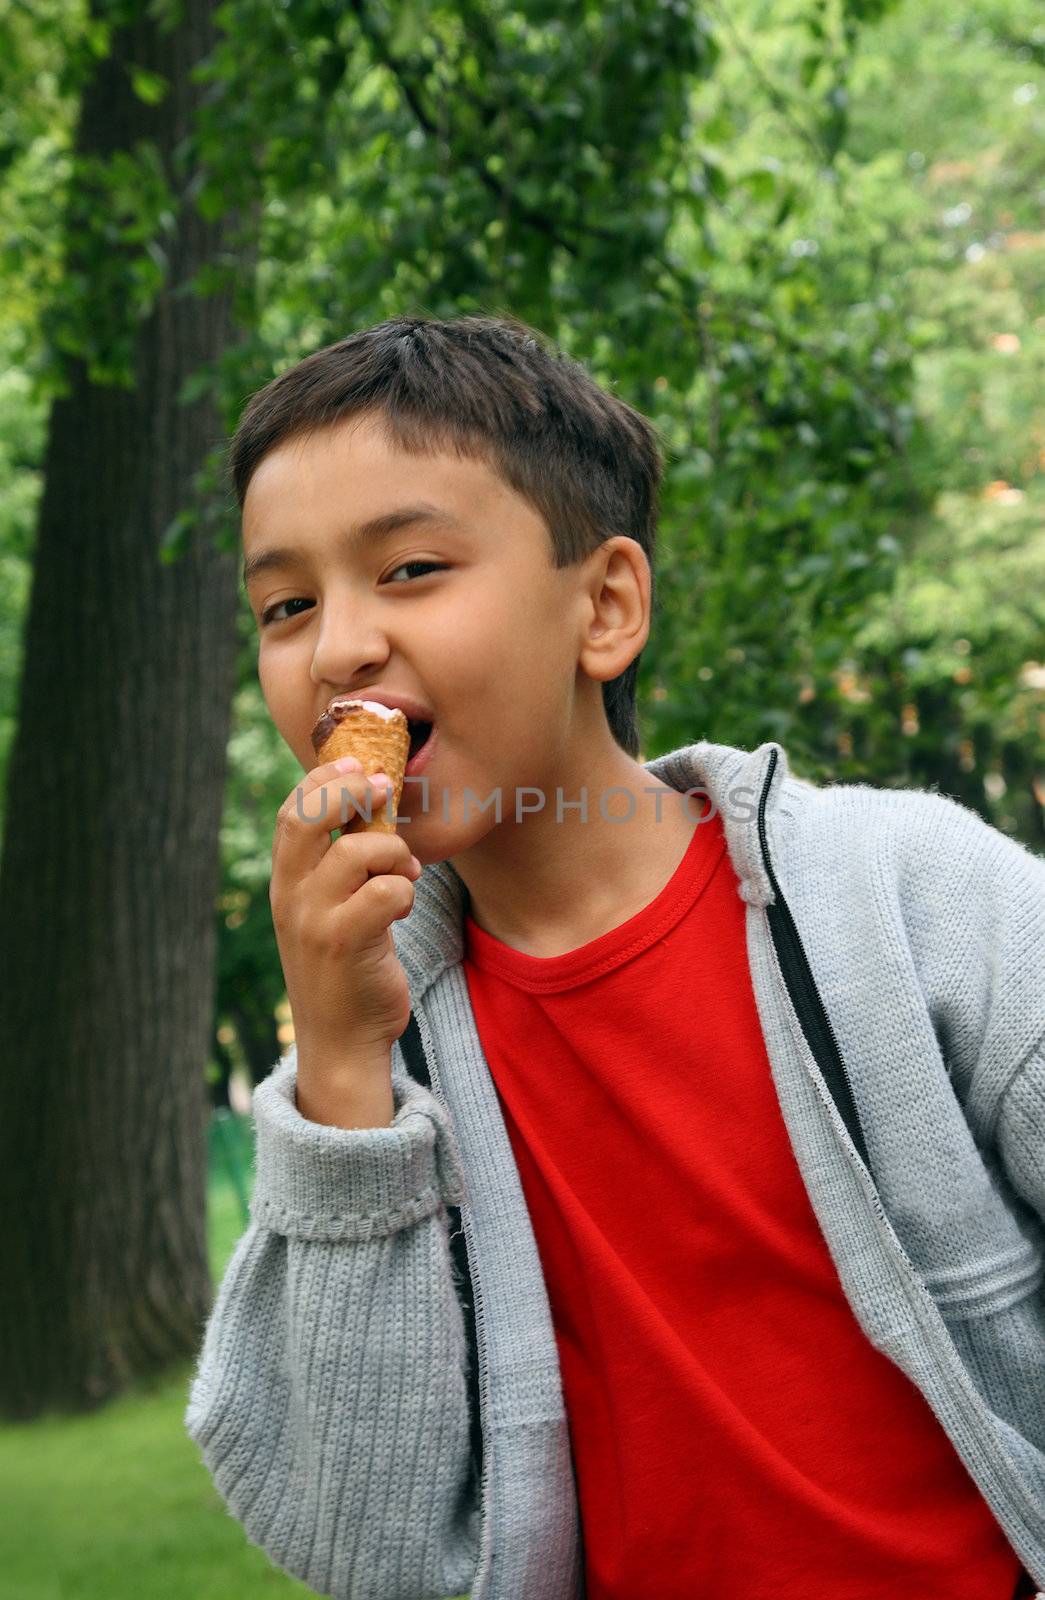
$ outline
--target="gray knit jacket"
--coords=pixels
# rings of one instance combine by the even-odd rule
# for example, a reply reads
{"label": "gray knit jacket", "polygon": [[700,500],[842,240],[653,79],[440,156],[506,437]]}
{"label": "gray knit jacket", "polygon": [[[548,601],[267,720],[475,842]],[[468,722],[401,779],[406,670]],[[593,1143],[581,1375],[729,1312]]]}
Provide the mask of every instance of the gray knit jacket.
{"label": "gray knit jacket", "polygon": [[[394,1120],[387,1128],[347,1130],[310,1123],[296,1111],[294,1050],[254,1092],[258,1163],[249,1224],[230,1261],[209,1320],[184,1422],[230,1512],[277,1566],[334,1600],[427,1600],[470,1592],[474,1600],[579,1600],[584,1587],[577,1502],[554,1334],[535,1239],[492,1080],[477,1035],[462,966],[464,884],[447,861],[424,869],[410,916],[392,925],[413,1002],[411,1026],[393,1049]],[[752,752],[702,741],[647,763],[647,770],[677,790],[703,789],[720,813],[746,914],[749,969],[773,1079],[798,1166],[852,1311],[870,1341],[920,1389],[1039,1590],[1045,1578],[1045,862],[953,800],[930,792],[809,783],[790,774],[783,747],[770,741]],[[761,1553],[761,1592],[773,1592],[773,1551]]]}

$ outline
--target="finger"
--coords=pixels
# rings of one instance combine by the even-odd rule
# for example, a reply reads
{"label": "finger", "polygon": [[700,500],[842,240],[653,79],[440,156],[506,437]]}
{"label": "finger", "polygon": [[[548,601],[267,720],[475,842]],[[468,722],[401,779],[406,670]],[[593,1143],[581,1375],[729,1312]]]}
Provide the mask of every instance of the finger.
{"label": "finger", "polygon": [[273,842],[274,852],[286,834],[282,823],[292,815],[311,814],[318,803],[318,799],[311,799],[321,787],[342,777],[348,778],[354,773],[362,773],[362,765],[357,758],[343,757],[339,761],[329,761],[309,770],[286,797],[277,811]]}
{"label": "finger", "polygon": [[341,903],[354,894],[373,876],[383,874],[398,874],[413,883],[419,878],[421,869],[405,840],[397,834],[360,832],[341,836],[335,840],[313,872],[316,897],[325,907]]}
{"label": "finger", "polygon": [[407,878],[395,872],[378,874],[369,878],[340,906],[330,913],[332,924],[345,929],[346,939],[358,950],[382,939],[388,932],[391,922],[408,916],[414,904],[415,884]]}
{"label": "finger", "polygon": [[283,802],[277,813],[273,839],[273,875],[299,877],[312,870],[329,848],[331,832],[344,823],[364,827],[368,817],[379,814],[386,795],[360,771],[340,772],[321,768],[306,777]]}

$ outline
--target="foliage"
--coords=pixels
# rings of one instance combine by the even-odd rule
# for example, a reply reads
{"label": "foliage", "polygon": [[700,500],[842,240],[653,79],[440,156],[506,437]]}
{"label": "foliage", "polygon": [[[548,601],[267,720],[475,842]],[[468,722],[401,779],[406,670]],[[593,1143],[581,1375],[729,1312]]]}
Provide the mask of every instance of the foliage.
{"label": "foliage", "polygon": [[[214,387],[230,431],[250,390],[318,346],[398,311],[510,310],[545,330],[607,386],[654,417],[668,454],[653,634],[639,676],[648,755],[705,736],[749,747],[774,737],[809,777],[944,787],[1020,837],[1040,841],[1042,478],[1042,148],[1042,43],[1033,0],[797,0],[786,11],[767,0],[601,0],[567,21],[555,6],[361,0],[274,7],[265,0],[222,0],[217,50],[195,70],[208,86],[207,112],[187,135],[183,166],[205,174],[192,199],[206,218],[228,205],[259,221],[260,267],[244,276],[234,253],[194,286],[199,294],[232,280],[245,337],[183,395]],[[46,398],[71,353],[88,356],[100,376],[126,381],[116,317],[131,331],[168,267],[163,243],[181,171],[158,172],[145,136],[132,160],[77,174],[69,154],[76,85],[120,13],[50,0],[30,24],[20,11],[7,23],[13,91],[0,115],[0,219],[15,225],[0,262],[16,308],[0,328],[18,375],[0,390],[0,557],[15,583],[0,602],[0,718],[11,679]],[[220,900],[219,1021],[249,994],[261,1034],[281,985],[266,899],[274,811],[301,774],[271,728],[254,677],[252,622],[244,604]],[[169,531],[166,557],[174,560],[199,516],[231,548],[238,530],[217,454]],[[109,307],[86,319],[75,282],[76,249],[111,250]],[[88,176],[105,203],[79,216],[68,261],[60,249],[60,195]],[[140,76],[143,130],[167,88]]]}
{"label": "foliage", "polygon": [[[772,272],[782,254],[798,252],[807,291],[800,324],[834,320],[838,346],[857,339],[856,383],[876,386],[881,405],[897,394],[895,444],[868,467],[865,504],[836,481],[849,445],[865,449],[845,412],[820,461],[810,463],[792,435],[779,468],[749,490],[749,521],[735,495],[721,507],[722,465],[707,463],[706,513],[727,523],[688,596],[677,595],[679,646],[655,672],[649,698],[658,715],[651,745],[659,749],[688,737],[677,684],[706,683],[701,732],[749,746],[766,736],[782,739],[800,768],[816,778],[942,787],[1027,841],[1042,843],[1042,589],[1042,320],[1033,316],[1041,301],[1045,237],[1029,231],[1042,199],[1041,118],[1031,53],[1033,8],[1017,0],[1000,0],[976,19],[930,4],[900,6],[862,43],[852,68],[848,146],[836,154],[831,182],[817,182],[800,152],[814,145],[801,92],[780,88],[793,57],[764,6],[752,6],[726,30],[729,44],[714,82],[713,127],[724,117],[734,162],[771,143],[790,182],[809,179],[781,229],[764,239],[759,265]],[[786,511],[796,477],[804,521],[783,562],[745,576],[766,557],[757,530]],[[742,429],[728,409],[723,430],[739,475],[746,464]],[[824,604],[802,576],[806,566],[829,572]],[[878,585],[862,562],[888,567],[898,557],[895,580]],[[794,636],[781,641],[787,594],[796,594]],[[758,228],[746,206],[734,229],[741,241]],[[706,531],[687,541],[699,559]],[[804,398],[800,379],[788,393]]]}
{"label": "foliage", "polygon": [[41,453],[45,418],[43,402],[33,400],[27,373],[2,361],[3,347],[11,345],[10,329],[0,329],[0,534],[0,821],[6,788],[7,757],[15,731],[17,685],[23,621],[27,611],[31,578],[31,548],[40,483],[37,466]]}
{"label": "foliage", "polygon": [[914,402],[923,420],[911,467],[932,503],[910,530],[910,552],[893,591],[868,608],[827,712],[834,722],[842,770],[880,782],[937,784],[1037,848],[1045,846],[1045,777],[1040,762],[1045,739],[1045,474],[1045,431],[1040,402],[1045,372],[1045,234],[1039,232],[1045,188],[1045,60],[1038,8],[1024,0],[984,0],[955,10],[942,5],[900,7],[858,73],[854,148],[884,175],[874,208],[890,235],[884,264],[903,301],[916,356]]}

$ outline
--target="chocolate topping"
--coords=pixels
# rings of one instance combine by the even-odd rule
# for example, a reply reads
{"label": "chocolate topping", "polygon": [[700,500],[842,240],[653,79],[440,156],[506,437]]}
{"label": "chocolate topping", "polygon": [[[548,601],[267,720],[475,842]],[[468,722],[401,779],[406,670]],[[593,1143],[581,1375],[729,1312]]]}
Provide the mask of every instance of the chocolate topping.
{"label": "chocolate topping", "polygon": [[[356,699],[347,698],[333,700],[317,721],[311,733],[311,739],[314,750],[317,754],[338,725],[350,715],[361,712],[370,715],[381,714],[369,711],[365,702]],[[394,720],[395,716],[406,718],[401,711],[396,710],[388,720]]]}

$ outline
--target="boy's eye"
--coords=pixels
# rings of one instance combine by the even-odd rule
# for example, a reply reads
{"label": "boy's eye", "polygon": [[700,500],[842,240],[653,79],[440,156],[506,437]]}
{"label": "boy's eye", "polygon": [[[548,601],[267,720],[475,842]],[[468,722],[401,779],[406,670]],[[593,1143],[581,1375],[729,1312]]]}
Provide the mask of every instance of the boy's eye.
{"label": "boy's eye", "polygon": [[422,569],[430,571],[446,570],[446,564],[418,560],[404,563],[392,570],[389,574],[390,579],[398,572],[413,569]]}
{"label": "boy's eye", "polygon": [[285,619],[276,617],[275,613],[282,607],[297,604],[309,605],[313,603],[302,597],[292,597],[286,600],[278,602],[264,610],[260,617],[260,626],[266,626],[271,622]]}

